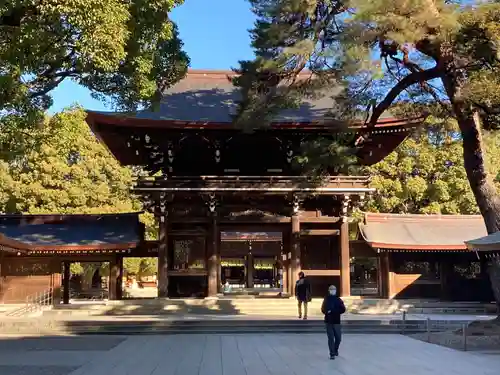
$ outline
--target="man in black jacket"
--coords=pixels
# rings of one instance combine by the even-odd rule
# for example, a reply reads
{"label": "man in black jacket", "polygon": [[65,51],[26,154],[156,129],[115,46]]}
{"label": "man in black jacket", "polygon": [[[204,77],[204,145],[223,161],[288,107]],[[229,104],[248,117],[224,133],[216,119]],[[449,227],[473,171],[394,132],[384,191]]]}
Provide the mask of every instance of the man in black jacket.
{"label": "man in black jacket", "polygon": [[302,305],[304,305],[304,312],[303,319],[306,320],[308,312],[308,304],[311,300],[311,286],[308,279],[307,279],[302,271],[298,274],[299,278],[296,283],[295,289],[295,293],[298,303],[298,311],[299,319],[303,318],[302,317]]}
{"label": "man in black jacket", "polygon": [[332,285],[328,289],[328,294],[324,299],[322,305],[321,310],[325,317],[324,318],[328,340],[328,344],[330,355],[330,359],[334,360],[337,355],[341,340],[341,316],[346,310],[344,303],[341,298],[337,296],[336,286]]}

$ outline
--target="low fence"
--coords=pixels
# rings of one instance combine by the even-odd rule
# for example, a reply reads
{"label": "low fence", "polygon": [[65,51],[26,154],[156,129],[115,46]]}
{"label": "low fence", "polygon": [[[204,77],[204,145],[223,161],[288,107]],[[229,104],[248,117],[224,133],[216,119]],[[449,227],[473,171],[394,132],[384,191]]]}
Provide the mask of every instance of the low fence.
{"label": "low fence", "polygon": [[401,334],[406,334],[426,342],[440,345],[463,351],[496,351],[500,352],[500,323],[489,320],[472,322],[471,321],[435,320],[428,318],[424,321],[425,326],[425,330],[422,330],[422,321],[417,322],[406,319],[406,313],[403,313],[401,324]]}

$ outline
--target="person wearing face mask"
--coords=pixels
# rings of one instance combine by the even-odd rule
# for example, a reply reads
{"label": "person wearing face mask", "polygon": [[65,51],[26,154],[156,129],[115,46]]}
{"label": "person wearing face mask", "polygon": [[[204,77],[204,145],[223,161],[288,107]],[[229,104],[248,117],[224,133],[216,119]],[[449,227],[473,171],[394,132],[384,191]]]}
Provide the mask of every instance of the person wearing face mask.
{"label": "person wearing face mask", "polygon": [[337,288],[332,284],[328,289],[328,294],[324,299],[322,305],[321,310],[324,315],[324,319],[325,323],[328,340],[329,353],[332,360],[339,355],[338,352],[341,340],[341,315],[345,313],[346,309],[343,300],[337,296]]}

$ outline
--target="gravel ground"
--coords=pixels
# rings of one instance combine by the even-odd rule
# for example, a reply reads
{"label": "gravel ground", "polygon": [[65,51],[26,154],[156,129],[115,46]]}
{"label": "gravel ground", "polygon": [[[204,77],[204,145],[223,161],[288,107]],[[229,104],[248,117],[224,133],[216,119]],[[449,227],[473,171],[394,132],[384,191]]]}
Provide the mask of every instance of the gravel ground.
{"label": "gravel ground", "polygon": [[[461,334],[458,334],[454,332],[442,332],[440,333],[431,333],[429,341],[429,335],[425,333],[412,334],[407,336],[419,340],[458,350],[464,350],[464,339]],[[466,349],[467,351],[498,352],[500,355],[500,335],[475,335],[473,336],[467,336]]]}
{"label": "gravel ground", "polygon": [[77,369],[77,367],[59,366],[18,366],[4,365],[0,365],[0,374],[5,375],[67,375],[73,371]]}
{"label": "gravel ground", "polygon": [[[75,337],[71,336],[67,337],[19,337],[12,341],[12,338],[0,336],[0,353],[26,351],[107,351],[113,349],[121,343],[125,341],[125,338],[119,337],[101,337],[97,340],[91,337]],[[0,375],[4,375],[4,373],[0,371]]]}

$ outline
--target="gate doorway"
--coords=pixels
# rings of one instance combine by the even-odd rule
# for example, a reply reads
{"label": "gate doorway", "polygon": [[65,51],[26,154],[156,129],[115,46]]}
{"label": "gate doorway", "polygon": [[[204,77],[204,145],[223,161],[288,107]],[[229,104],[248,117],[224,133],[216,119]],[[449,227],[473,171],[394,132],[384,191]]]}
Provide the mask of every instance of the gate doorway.
{"label": "gate doorway", "polygon": [[351,296],[361,296],[380,297],[380,290],[378,274],[379,270],[378,259],[377,257],[351,257],[350,262]]}
{"label": "gate doorway", "polygon": [[221,232],[221,255],[220,282],[222,293],[257,293],[266,291],[279,293],[283,284],[282,278],[281,263],[279,260],[282,256],[282,234],[279,232]]}

